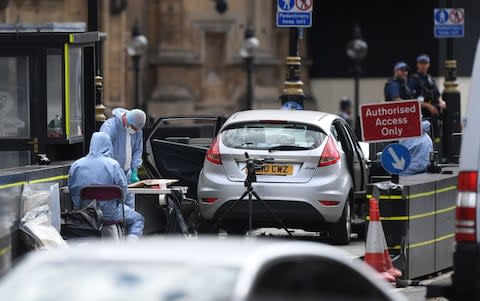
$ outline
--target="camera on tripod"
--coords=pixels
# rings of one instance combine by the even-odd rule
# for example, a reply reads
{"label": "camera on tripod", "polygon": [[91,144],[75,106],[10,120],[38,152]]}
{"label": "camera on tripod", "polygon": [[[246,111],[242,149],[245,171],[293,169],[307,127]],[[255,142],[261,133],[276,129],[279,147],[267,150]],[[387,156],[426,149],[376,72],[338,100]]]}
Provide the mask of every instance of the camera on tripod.
{"label": "camera on tripod", "polygon": [[250,185],[258,180],[257,179],[256,177],[257,173],[256,172],[263,169],[263,164],[266,163],[273,162],[273,158],[266,158],[262,160],[251,158],[250,157],[248,153],[249,152],[245,152],[246,164],[247,176],[244,183],[244,186],[248,188],[252,186]]}
{"label": "camera on tripod", "polygon": [[248,196],[248,228],[251,234],[253,227],[253,199],[261,204],[272,216],[277,222],[286,232],[289,236],[293,236],[292,235],[283,222],[279,216],[273,212],[267,204],[260,197],[253,189],[252,184],[257,181],[256,174],[257,176],[257,171],[262,169],[264,163],[270,163],[275,160],[272,158],[256,159],[250,158],[249,154],[245,151],[246,165],[244,169],[248,170],[246,178],[244,182],[246,189],[240,197],[240,198],[233,203],[218,219],[212,229],[218,224],[220,224],[224,217],[228,215],[234,208],[238,204]]}

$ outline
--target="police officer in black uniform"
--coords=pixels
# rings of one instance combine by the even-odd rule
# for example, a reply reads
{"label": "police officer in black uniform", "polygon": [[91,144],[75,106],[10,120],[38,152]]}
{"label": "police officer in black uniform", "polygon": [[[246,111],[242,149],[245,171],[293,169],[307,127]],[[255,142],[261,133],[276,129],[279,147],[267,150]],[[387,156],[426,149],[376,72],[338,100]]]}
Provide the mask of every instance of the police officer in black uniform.
{"label": "police officer in black uniform", "polygon": [[408,65],[404,62],[397,62],[394,66],[393,72],[394,70],[393,78],[389,79],[385,85],[384,89],[385,101],[397,101],[402,100],[411,99],[412,97],[410,90],[407,84],[408,74]]}
{"label": "police officer in black uniform", "polygon": [[442,126],[441,115],[442,111],[446,108],[446,104],[441,97],[437,84],[430,74],[427,73],[430,66],[430,57],[426,54],[420,54],[417,58],[417,71],[409,78],[408,85],[412,92],[413,97],[422,101],[422,117],[430,121],[432,125],[433,135],[432,139],[435,143],[435,148],[440,151],[441,135]]}
{"label": "police officer in black uniform", "polygon": [[433,106],[423,105],[422,108],[422,114],[424,118],[438,117],[440,112],[446,108],[446,103],[442,99],[439,90],[435,81],[430,74],[427,73],[430,66],[430,57],[426,54],[420,54],[417,58],[417,71],[409,78],[408,85],[412,93],[413,97]]}

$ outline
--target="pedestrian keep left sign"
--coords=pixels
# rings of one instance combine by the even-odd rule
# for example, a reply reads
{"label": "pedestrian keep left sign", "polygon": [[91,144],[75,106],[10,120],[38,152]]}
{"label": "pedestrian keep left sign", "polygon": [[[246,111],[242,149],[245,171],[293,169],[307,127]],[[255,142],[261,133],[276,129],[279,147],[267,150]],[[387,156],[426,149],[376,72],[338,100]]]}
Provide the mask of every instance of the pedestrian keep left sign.
{"label": "pedestrian keep left sign", "polygon": [[312,27],[312,20],[313,0],[277,0],[277,14],[276,18],[277,22],[277,27]]}

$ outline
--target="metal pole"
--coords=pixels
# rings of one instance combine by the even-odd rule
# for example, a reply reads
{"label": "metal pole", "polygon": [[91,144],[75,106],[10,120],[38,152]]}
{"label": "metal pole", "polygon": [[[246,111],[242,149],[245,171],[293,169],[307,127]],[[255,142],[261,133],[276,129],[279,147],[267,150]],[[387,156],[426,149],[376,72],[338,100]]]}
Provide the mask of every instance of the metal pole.
{"label": "metal pole", "polygon": [[[458,85],[456,71],[456,61],[454,58],[454,49],[453,38],[447,38],[445,68],[445,73],[444,90],[442,94],[442,98],[446,103],[447,107],[443,115],[443,139],[442,144],[444,157],[449,162],[457,163],[460,150],[460,144],[459,137],[452,134],[461,132],[461,119],[460,115],[461,109],[461,97],[460,92],[458,89]],[[447,8],[452,8],[452,0],[447,0]]]}
{"label": "metal pole", "polygon": [[140,106],[140,97],[139,88],[140,84],[139,79],[139,69],[140,56],[138,55],[134,55],[133,57],[132,55],[133,61],[134,74],[135,88],[134,86],[135,92],[134,96],[135,98],[135,108],[139,108]]}
{"label": "metal pole", "polygon": [[359,79],[360,77],[359,62],[355,62],[354,83],[354,107],[355,113],[354,111],[355,119],[355,125],[354,129],[358,140],[361,140],[360,120],[359,115]]}
{"label": "metal pole", "polygon": [[248,110],[252,109],[253,101],[253,81],[252,77],[253,71],[253,57],[249,57],[245,58],[246,69],[247,81],[246,100],[246,104],[245,109]]}
{"label": "metal pole", "polygon": [[290,28],[289,33],[289,56],[298,56],[298,37],[299,33],[298,28],[294,27],[296,28]]}
{"label": "metal pole", "polygon": [[298,28],[290,28],[289,35],[289,55],[287,58],[287,73],[286,80],[284,83],[284,89],[282,94],[280,97],[282,105],[288,102],[292,102],[298,104],[302,109],[305,96],[303,90],[303,83],[300,79],[301,58],[299,54],[298,46],[299,32]]}

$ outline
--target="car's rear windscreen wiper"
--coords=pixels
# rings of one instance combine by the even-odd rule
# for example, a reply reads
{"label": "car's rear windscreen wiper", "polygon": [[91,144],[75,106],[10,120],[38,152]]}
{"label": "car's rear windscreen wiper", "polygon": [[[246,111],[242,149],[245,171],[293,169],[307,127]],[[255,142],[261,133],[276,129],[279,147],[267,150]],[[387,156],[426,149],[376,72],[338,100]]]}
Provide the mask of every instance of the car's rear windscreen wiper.
{"label": "car's rear windscreen wiper", "polygon": [[278,150],[285,151],[302,150],[310,150],[311,148],[301,146],[293,145],[280,145],[276,146],[269,148],[268,149],[269,152]]}

